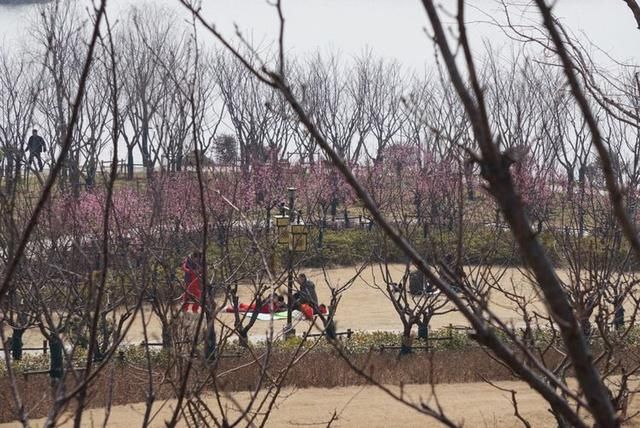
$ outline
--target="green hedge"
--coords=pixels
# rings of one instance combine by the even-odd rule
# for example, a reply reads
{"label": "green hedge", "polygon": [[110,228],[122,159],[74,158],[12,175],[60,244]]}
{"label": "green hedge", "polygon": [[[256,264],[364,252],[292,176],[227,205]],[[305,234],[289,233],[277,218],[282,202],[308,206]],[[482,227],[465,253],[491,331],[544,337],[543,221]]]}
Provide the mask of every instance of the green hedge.
{"label": "green hedge", "polygon": [[355,229],[333,230],[325,230],[320,238],[321,232],[317,229],[313,229],[309,235],[308,248],[308,252],[301,257],[301,263],[307,267],[319,267],[329,265],[354,265],[370,259],[377,240],[372,233],[361,229]]}
{"label": "green hedge", "polygon": [[[322,246],[318,246],[318,230],[312,231],[309,236],[309,251],[301,259],[301,264],[307,267],[315,267],[337,265],[351,265],[373,261],[386,261],[392,263],[405,263],[408,259],[400,249],[387,237],[378,230],[374,231],[354,228],[350,229],[323,231]],[[516,265],[522,263],[512,238],[508,232],[497,233],[489,228],[480,228],[470,233],[465,233],[463,247],[465,264],[475,264],[486,263],[504,265]],[[405,237],[429,260],[444,258],[447,254],[454,255],[456,251],[456,238],[453,232],[440,232],[434,239],[425,238],[417,232]]]}
{"label": "green hedge", "polygon": [[[308,235],[308,250],[303,254],[295,254],[295,263],[305,267],[342,266],[355,265],[368,262],[385,261],[392,263],[405,263],[408,257],[379,229],[354,228],[337,230],[329,229],[321,230],[317,227],[310,227]],[[510,231],[489,226],[466,225],[463,237],[463,260],[466,265],[488,264],[507,266],[515,266],[523,264],[518,248]],[[620,262],[624,262],[629,247],[624,240],[617,250],[612,251],[605,241],[598,237],[586,236],[579,238],[574,236],[566,237],[545,230],[537,236],[551,261],[559,267],[567,264],[566,251],[562,244],[562,240],[575,240],[572,246],[580,248],[581,256],[587,259],[604,262],[605,257],[612,257]],[[444,226],[432,227],[426,239],[420,226],[414,226],[404,235],[427,260],[445,259],[447,255],[456,255],[457,239],[456,232]],[[251,239],[243,235],[231,237],[229,244],[231,262],[236,265],[242,262],[250,266],[262,265],[262,260]],[[268,258],[271,251],[275,252],[273,259],[275,269],[282,268],[286,262],[286,247],[279,246],[269,249],[273,242],[273,235],[259,237],[260,245]],[[210,260],[222,257],[220,249],[213,241],[209,247]],[[638,264],[634,259],[627,262],[628,269],[638,268]]]}
{"label": "green hedge", "polygon": [[[378,350],[384,346],[398,346],[402,341],[402,333],[383,331],[355,331],[351,338],[342,340],[343,347],[346,352],[353,354],[360,354]],[[434,350],[446,351],[451,350],[462,350],[479,347],[478,343],[471,339],[467,331],[445,327],[428,332],[430,339],[443,338],[447,340],[433,340],[428,343]],[[16,375],[33,370],[46,370],[49,366],[49,355],[40,355],[25,354],[22,361],[13,361],[12,366]],[[130,345],[119,348],[123,352],[124,361],[128,364],[143,366],[147,364],[145,349],[138,345]],[[536,346],[545,347],[554,342],[560,347],[559,337],[548,330],[533,330],[533,336]],[[272,343],[272,349],[276,352],[290,352],[299,347],[303,340],[300,335],[287,340],[278,340]],[[150,353],[152,365],[165,366],[171,361],[169,350],[157,349],[152,349]],[[302,346],[306,349],[312,347],[314,352],[333,352],[334,347],[322,337],[317,344],[314,339],[306,341]],[[640,345],[640,327],[633,327],[625,337],[624,346],[633,347]],[[225,345],[224,354],[245,353],[246,349],[238,346],[237,341],[233,340]],[[85,364],[86,354],[83,350],[77,348],[74,354],[74,366],[81,366]],[[495,331],[496,335],[508,345],[512,342],[503,331]],[[8,376],[4,358],[0,362],[0,377]],[[251,346],[258,351],[266,347],[265,342],[256,342]],[[422,346],[426,343],[414,335],[413,346]],[[592,347],[600,346],[600,339],[594,337],[591,342]],[[114,356],[113,361],[120,365],[119,356]]]}
{"label": "green hedge", "polygon": [[[351,265],[367,262],[384,261],[392,263],[405,263],[408,257],[378,229],[371,230],[354,228],[338,230],[324,230],[321,242],[318,229],[312,229],[309,234],[309,249],[306,254],[297,256],[301,265],[308,267]],[[488,226],[466,226],[463,238],[463,256],[464,264],[471,265],[486,264],[508,266],[522,266],[522,259],[514,239],[510,231],[498,229]],[[571,255],[572,258],[579,257],[602,264],[609,258],[624,266],[622,269],[635,270],[640,269],[640,264],[634,257],[628,258],[629,245],[624,239],[620,245],[613,249],[608,241],[592,236],[574,237],[561,237],[548,231],[536,235],[553,264],[558,267],[566,266],[568,258],[567,252],[559,239],[573,241],[572,247],[579,248],[580,253]],[[457,244],[455,231],[441,230],[434,231],[430,237],[424,238],[418,228],[405,236],[427,260],[443,259],[448,255],[455,256]]]}

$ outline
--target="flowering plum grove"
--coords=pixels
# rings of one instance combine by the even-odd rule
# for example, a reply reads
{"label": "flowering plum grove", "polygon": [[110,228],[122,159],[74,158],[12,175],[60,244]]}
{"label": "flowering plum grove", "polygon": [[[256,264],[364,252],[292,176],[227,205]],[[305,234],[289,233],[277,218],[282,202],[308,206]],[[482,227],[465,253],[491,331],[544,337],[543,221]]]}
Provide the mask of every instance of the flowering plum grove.
{"label": "flowering plum grove", "polygon": [[[241,303],[269,311],[284,301],[305,312],[307,333],[317,326],[345,365],[368,383],[376,384],[375,375],[359,369],[335,334],[342,298],[365,281],[397,315],[401,356],[411,352],[415,327],[429,350],[430,322],[455,310],[477,345],[546,400],[559,426],[617,426],[625,420],[638,367],[637,327],[640,242],[636,229],[640,183],[640,128],[637,109],[637,66],[625,66],[618,76],[594,64],[582,45],[561,27],[544,0],[525,6],[543,19],[530,35],[507,19],[503,29],[516,40],[535,41],[536,49],[515,49],[510,57],[489,50],[482,55],[470,49],[462,0],[451,31],[443,29],[442,12],[431,0],[423,0],[437,54],[435,67],[424,76],[368,53],[346,60],[334,53],[286,58],[283,2],[272,2],[282,25],[277,53],[252,48],[246,39],[230,43],[187,0],[179,2],[190,11],[191,26],[160,7],[130,8],[118,20],[106,19],[104,0],[89,12],[51,2],[39,9],[27,52],[0,54],[0,335],[10,393],[16,416],[26,427],[31,407],[24,405],[11,361],[22,358],[22,335],[48,339],[52,390],[47,426],[54,426],[73,400],[74,426],[80,425],[98,374],[121,370],[113,358],[135,324],[144,338],[142,375],[147,402],[143,427],[151,423],[159,378],[177,400],[166,426],[176,426],[183,414],[195,426],[264,425],[291,370],[314,348],[309,335],[286,343],[287,353],[273,354],[272,342],[295,334],[292,324],[277,332],[270,322],[264,348],[255,348],[249,335],[258,320],[258,311],[240,312]],[[226,377],[235,373],[217,365],[230,349],[247,358],[245,367],[258,368],[247,409],[229,410],[223,397]],[[306,225],[308,244],[300,253],[279,245],[275,217],[283,213]],[[34,126],[46,140],[45,172],[29,163],[23,148]],[[322,269],[326,312],[313,301],[313,286],[300,273],[311,267]],[[386,388],[387,394],[448,426],[457,425],[426,400],[417,405]],[[330,279],[329,264],[346,264],[355,269],[351,278]],[[215,391],[219,408],[211,411],[201,397],[204,391]],[[220,51],[202,42],[201,31],[222,42]],[[502,1],[507,18],[519,5]],[[517,409],[516,391],[511,391],[516,417],[529,426]],[[158,355],[149,350],[155,344],[164,348]]]}
{"label": "flowering plum grove", "polygon": [[[332,222],[336,220],[337,206],[367,215],[365,211],[358,209],[358,204],[350,188],[334,167],[324,163],[309,165],[275,162],[253,165],[245,171],[216,171],[215,167],[204,174],[205,206],[212,219],[239,217],[243,214],[248,227],[254,227],[264,219],[265,213],[279,214],[278,206],[287,202],[287,187],[296,187],[296,209],[301,211],[306,222],[316,223],[321,218],[326,222],[328,213],[334,205]],[[423,153],[421,162],[417,156],[396,158],[392,155],[404,149],[392,146],[384,161],[354,166],[355,173],[371,191],[380,207],[392,217],[429,217],[429,221],[435,222],[445,219],[456,204],[459,177],[464,167],[459,160],[452,157],[437,160],[431,153]],[[136,234],[152,227],[174,228],[175,231],[202,228],[202,222],[197,178],[192,171],[157,176],[143,185],[124,182],[114,190],[109,232],[115,237],[127,236],[135,240],[141,239]],[[104,188],[92,188],[76,195],[58,192],[52,197],[47,214],[47,223],[40,226],[43,232],[59,234],[75,234],[97,236],[101,233],[107,193]],[[514,177],[526,205],[537,217],[552,210],[554,185],[558,199],[562,188],[549,172],[539,171],[524,163],[514,168]],[[483,191],[474,177],[471,185],[476,193]]]}

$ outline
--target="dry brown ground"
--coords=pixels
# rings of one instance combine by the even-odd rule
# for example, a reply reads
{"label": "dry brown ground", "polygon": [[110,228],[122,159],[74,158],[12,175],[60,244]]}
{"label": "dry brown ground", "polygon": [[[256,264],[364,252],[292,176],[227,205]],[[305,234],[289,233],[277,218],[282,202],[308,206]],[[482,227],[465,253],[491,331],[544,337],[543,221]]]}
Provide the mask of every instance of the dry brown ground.
{"label": "dry brown ground", "polygon": [[[284,390],[267,426],[325,426],[335,411],[340,416],[333,426],[352,427],[384,427],[395,426],[412,427],[439,426],[439,423],[392,399],[378,388],[370,386],[317,389]],[[437,397],[449,417],[470,427],[487,426],[521,426],[513,415],[509,394],[501,392],[483,383],[436,385]],[[500,386],[516,389],[518,393],[520,411],[535,426],[550,426],[554,422],[541,399],[525,385],[518,382],[499,382]],[[123,427],[140,426],[144,411],[144,404],[117,406],[112,409],[108,427]],[[154,410],[160,410],[150,426],[161,426],[170,416],[175,400],[158,403]],[[421,398],[428,400],[431,395],[430,386],[410,385],[404,388],[405,395],[415,402]],[[95,409],[85,413],[84,426],[102,426],[105,414],[104,409]],[[248,393],[236,393],[233,398],[241,404],[248,401]],[[32,427],[42,427],[44,420],[33,421]],[[61,426],[72,426],[72,421],[66,420]],[[19,426],[15,424],[2,424],[0,427]],[[208,398],[208,404],[214,406],[213,400]],[[225,404],[233,408],[232,404],[227,400]],[[394,391],[398,392],[398,387],[391,387]]]}
{"label": "dry brown ground", "polygon": [[[411,427],[442,426],[438,422],[392,399],[378,388],[371,386],[356,386],[327,389],[284,389],[266,426],[277,427],[300,426],[326,426],[335,411],[339,417],[331,426],[342,427]],[[485,383],[469,383],[465,384],[442,384],[435,387],[437,398],[450,419],[467,427],[521,427],[522,423],[515,418],[510,393],[500,391]],[[503,388],[512,389],[517,392],[519,411],[534,427],[554,426],[554,421],[543,400],[522,382],[504,381],[495,383]],[[140,403],[132,405],[117,406],[112,409],[107,426],[114,428],[140,426],[143,417],[144,405]],[[429,385],[406,385],[403,390],[406,398],[415,403],[422,399],[430,404],[434,404]],[[160,427],[170,416],[175,400],[155,404],[157,415],[150,426]],[[104,409],[95,409],[85,413],[83,426],[102,426],[105,414]],[[234,393],[234,399],[242,405],[248,401],[249,393]],[[41,427],[43,420],[36,420],[32,426]],[[207,403],[215,409],[214,399],[208,398]],[[58,426],[72,426],[71,421],[67,420]],[[224,400],[224,405],[234,408],[229,400]],[[17,424],[0,424],[0,427],[13,427]],[[391,386],[391,390],[398,392],[400,388]],[[637,408],[638,404],[634,402],[631,407]]]}
{"label": "dry brown ground", "polygon": [[[347,329],[367,331],[399,331],[402,327],[398,317],[385,294],[379,289],[375,288],[376,284],[383,286],[380,268],[366,268],[343,296],[336,317],[339,329],[343,330]],[[327,269],[324,273],[320,270],[310,270],[306,271],[310,279],[315,282],[320,301],[328,304],[330,297],[330,286],[339,286],[344,284],[356,274],[356,268],[352,267]],[[518,323],[520,318],[505,297],[493,292],[492,309],[506,321]],[[533,301],[537,301],[536,294],[517,269],[509,268],[506,275],[502,278],[502,283],[506,285],[512,282]],[[436,329],[450,324],[457,325],[468,325],[463,317],[456,311],[433,319],[432,328]],[[158,320],[152,315],[150,307],[146,306],[144,310],[145,319],[150,320],[148,328],[150,341],[160,341],[160,326]],[[141,319],[139,315],[126,338],[128,343],[140,343],[144,337]],[[24,336],[25,346],[42,346],[42,337],[37,329],[30,329]],[[269,322],[258,321],[252,332],[253,337],[263,337],[269,327]],[[390,270],[395,280],[400,279],[403,273],[403,265],[392,265]],[[246,289],[241,292],[241,301],[249,302],[251,298],[251,291]],[[225,323],[232,323],[232,314],[222,313],[219,318]],[[274,321],[274,328],[281,331],[286,321]],[[303,324],[298,328],[299,332],[307,327]],[[5,335],[10,336],[11,332],[7,330]]]}
{"label": "dry brown ground", "polygon": [[[340,415],[334,426],[408,426],[437,426],[437,423],[394,401],[379,390],[368,385],[327,389],[316,388],[295,390],[289,388],[279,400],[277,408],[268,426],[324,426],[335,410]],[[464,384],[441,384],[436,386],[438,398],[450,417],[468,427],[483,426],[522,426],[514,417],[509,394],[497,390],[484,383],[468,383]],[[380,281],[380,270],[368,268],[342,298],[337,316],[339,329],[397,331],[401,327],[397,315],[383,292],[372,285]],[[529,419],[533,426],[553,426],[553,421],[542,400],[525,385],[518,382],[501,381],[499,385],[517,389],[521,413]],[[348,281],[355,273],[355,268],[338,268],[326,270],[326,278],[320,270],[308,270],[308,275],[316,284],[320,300],[327,302],[330,295],[328,284],[335,286]],[[114,427],[135,426],[141,424],[143,408],[141,404],[117,406],[113,409],[109,425]],[[502,279],[504,285],[513,284],[531,300],[538,308],[542,307],[533,289],[518,270],[510,268]],[[506,298],[498,293],[492,293],[491,307],[497,315],[516,324],[520,321],[520,317]],[[437,328],[448,325],[467,325],[459,313],[453,312],[433,320],[432,327]],[[430,395],[430,387],[423,385],[405,386],[405,393],[416,399],[420,397],[427,399]],[[85,419],[86,426],[101,426],[105,410],[95,409],[87,412]],[[141,323],[139,317],[126,339],[132,343],[140,342],[143,338]],[[169,400],[160,410],[152,426],[161,426],[174,402]],[[160,340],[160,331],[158,321],[150,317],[150,340]],[[26,335],[27,344],[34,345],[41,343],[41,338],[35,330]],[[268,322],[258,322],[253,332],[254,336],[263,335],[269,326]],[[396,279],[402,275],[402,266],[395,265],[392,273]],[[248,399],[247,393],[234,393],[234,398],[242,402]],[[223,322],[231,322],[231,315],[225,314],[220,316]],[[278,330],[284,325],[284,321],[276,321],[274,327]],[[145,307],[145,318],[150,316],[150,309]],[[241,296],[248,298],[249,292]],[[632,407],[640,407],[635,402]],[[41,427],[41,422],[33,425]]]}
{"label": "dry brown ground", "polygon": [[[378,267],[369,267],[363,271],[350,288],[343,294],[336,317],[339,330],[384,331],[400,331],[402,326],[387,296],[376,285],[383,287],[381,271]],[[343,285],[357,274],[354,266],[323,270],[306,270],[309,278],[315,282],[320,301],[328,304],[330,297],[330,286],[334,287]],[[534,288],[517,268],[507,268],[501,278],[500,283],[526,297],[536,309],[538,313],[544,313],[544,307],[540,301]],[[495,291],[491,293],[490,308],[507,324],[519,325],[522,321],[512,302],[507,299],[504,294]],[[433,318],[431,328],[436,329],[450,325],[463,326],[469,325],[461,314],[455,311]],[[160,324],[151,311],[150,307],[144,306],[144,319],[148,320],[149,341],[160,341],[161,333]],[[139,343],[144,339],[141,317],[137,316],[135,321],[124,343]],[[42,346],[42,337],[37,329],[30,329],[24,336],[25,346]],[[270,326],[270,322],[258,321],[250,333],[253,338],[264,338]],[[396,281],[402,277],[404,265],[391,265],[391,274]],[[240,292],[240,302],[251,302],[251,290],[247,287]],[[223,324],[232,325],[233,318],[231,314],[221,313],[219,317]],[[285,326],[285,320],[274,321],[274,331],[280,331]],[[307,324],[303,323],[297,327],[298,333],[307,329]],[[564,279],[567,273],[559,270],[560,277]],[[492,271],[502,273],[502,270],[495,269]],[[633,313],[630,307],[627,313]],[[10,331],[6,331],[6,335],[10,336]]]}
{"label": "dry brown ground", "polygon": [[[472,348],[458,351],[449,350],[431,353],[417,352],[399,359],[396,353],[362,353],[351,355],[350,361],[354,366],[362,368],[379,382],[388,385],[444,383],[471,383],[491,379],[495,381],[515,380],[510,372],[479,348]],[[281,386],[291,388],[330,388],[366,385],[370,383],[355,372],[341,357],[331,352],[310,352],[289,370]],[[97,375],[89,392],[88,407],[104,407],[110,396],[114,406],[145,401],[148,390],[148,374],[143,364],[127,363],[109,367]],[[246,354],[237,359],[223,358],[218,362],[216,379],[219,390],[227,392],[248,391],[255,390],[263,366],[254,363],[254,354]],[[48,375],[17,376],[15,385],[30,417],[35,419],[46,416],[52,405]],[[180,373],[161,364],[153,368],[154,389],[157,400],[175,398],[176,392],[172,383]],[[0,377],[0,402],[7,405],[0,405],[0,422],[8,422],[18,419],[9,379]],[[282,372],[291,362],[291,352],[277,351],[269,357],[269,373],[273,376]],[[201,374],[207,370],[196,362],[189,388],[197,388],[205,380]],[[69,392],[76,386],[73,375],[67,377],[66,387]],[[547,362],[551,365],[559,363],[559,357]],[[214,389],[208,382],[204,394]]]}

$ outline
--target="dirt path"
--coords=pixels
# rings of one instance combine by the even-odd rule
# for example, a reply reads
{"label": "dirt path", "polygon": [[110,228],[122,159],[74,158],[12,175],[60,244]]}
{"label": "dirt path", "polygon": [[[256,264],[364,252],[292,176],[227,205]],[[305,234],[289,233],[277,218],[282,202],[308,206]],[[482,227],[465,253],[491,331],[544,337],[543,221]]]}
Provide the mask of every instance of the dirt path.
{"label": "dirt path", "polygon": [[[384,331],[400,331],[402,327],[399,318],[387,296],[383,291],[382,273],[379,267],[366,268],[342,296],[336,318],[339,330]],[[315,283],[320,301],[328,303],[331,295],[330,288],[342,286],[352,279],[357,273],[356,267],[341,267],[324,271],[311,269],[305,271],[310,279]],[[511,292],[515,291],[526,299],[538,313],[546,312],[534,288],[517,268],[499,269],[495,268],[491,272],[496,275],[500,274],[500,284]],[[515,308],[513,303],[502,293],[493,290],[490,295],[490,308],[507,324],[522,325],[521,316]],[[431,329],[436,329],[450,325],[463,326],[469,325],[459,312],[455,311],[432,318]],[[159,321],[153,314],[149,306],[145,306],[142,312],[148,323],[147,329],[150,342],[161,342],[161,330]],[[137,344],[144,340],[142,318],[139,313],[125,340],[125,344]],[[37,329],[31,329],[24,334],[25,346],[41,347],[43,338]],[[257,321],[250,334],[253,339],[264,339],[270,326],[269,322]],[[404,265],[390,265],[390,272],[394,280],[399,280],[404,272]],[[218,327],[224,324],[231,327],[233,323],[233,314],[220,313]],[[250,302],[252,294],[250,289],[247,285],[240,292],[240,302]],[[273,323],[274,331],[281,331],[286,323],[283,319]],[[295,327],[299,335],[309,327],[305,321]],[[559,271],[560,278],[566,278],[566,272]],[[476,275],[472,268],[466,268],[471,275]],[[5,333],[8,338],[11,334],[8,328]]]}
{"label": "dirt path", "polygon": [[[438,422],[392,399],[378,388],[372,386],[325,389],[284,389],[266,426],[276,427],[299,426],[326,426],[335,411],[338,419],[331,426],[342,427],[365,427],[369,428],[394,426],[411,427],[440,426]],[[502,392],[484,383],[446,384],[436,386],[437,398],[450,419],[467,427],[519,427],[523,425],[515,418],[510,393]],[[517,391],[519,411],[534,426],[544,427],[553,425],[553,419],[542,400],[522,382],[498,382],[499,386]],[[108,425],[115,428],[141,426],[145,405],[139,404],[117,406],[112,409]],[[405,397],[416,404],[421,399],[430,404],[434,404],[429,385],[409,385],[404,387]],[[159,412],[150,425],[160,427],[170,416],[175,400],[159,403],[153,409]],[[85,413],[84,426],[102,426],[105,413],[103,409],[95,409]],[[240,404],[248,402],[248,393],[234,394],[234,398]],[[36,420],[32,426],[40,428],[45,420]],[[60,427],[72,426],[72,421],[66,420]],[[206,402],[214,408],[214,400],[210,397]],[[0,424],[0,427],[13,427],[17,424]],[[234,408],[229,399],[223,405]],[[395,392],[399,392],[399,387],[389,387]]]}
{"label": "dirt path", "polygon": [[[387,296],[383,292],[382,271],[377,267],[364,270],[349,289],[343,295],[336,317],[339,330],[386,331],[400,331],[402,326]],[[331,295],[330,288],[344,285],[356,275],[356,267],[327,269],[324,273],[320,270],[307,270],[307,275],[316,285],[320,301],[328,303]],[[517,269],[509,268],[501,279],[502,285],[515,287],[526,296],[539,310],[543,310],[533,289]],[[520,317],[508,300],[501,294],[493,292],[491,302],[492,308],[496,314],[502,317],[503,321],[517,325],[520,321]],[[431,328],[436,329],[450,324],[457,325],[467,325],[466,320],[456,311],[433,318]],[[152,313],[150,307],[145,306],[143,313],[148,323],[149,341],[161,341],[161,331],[159,321]],[[125,343],[140,343],[144,337],[141,316],[138,316],[126,338]],[[42,347],[42,337],[38,329],[31,329],[24,334],[25,347]],[[270,322],[258,321],[251,334],[255,338],[264,338]],[[392,265],[390,271],[394,280],[399,280],[404,273],[402,265]],[[251,302],[251,290],[246,286],[240,293],[240,301]],[[230,326],[233,321],[233,315],[221,313],[220,320]],[[281,331],[286,321],[274,321],[274,331]],[[309,324],[303,323],[297,327],[298,332],[304,331]],[[6,330],[5,335],[10,336],[10,330]]]}

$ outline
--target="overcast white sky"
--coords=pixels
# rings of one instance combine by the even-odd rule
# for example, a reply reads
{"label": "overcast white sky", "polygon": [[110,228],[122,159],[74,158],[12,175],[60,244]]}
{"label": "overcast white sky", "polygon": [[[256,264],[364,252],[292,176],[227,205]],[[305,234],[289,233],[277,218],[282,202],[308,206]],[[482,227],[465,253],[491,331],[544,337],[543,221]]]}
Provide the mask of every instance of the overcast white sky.
{"label": "overcast white sky", "polygon": [[[283,0],[287,25],[286,39],[289,52],[302,54],[318,50],[339,50],[346,55],[357,55],[365,49],[370,49],[379,56],[396,59],[410,68],[419,69],[432,62],[432,50],[424,31],[426,16],[419,0]],[[640,31],[636,27],[631,14],[622,0],[557,0],[556,13],[574,33],[583,33],[600,48],[623,61],[639,62]],[[233,36],[235,23],[255,43],[267,47],[277,36],[277,16],[266,0],[203,0],[204,14],[226,34]],[[37,7],[31,6],[8,7],[0,5],[0,40],[5,47],[12,47],[24,37],[28,30],[28,22]],[[467,15],[470,21],[487,21],[487,15],[502,19],[497,0],[471,0]],[[184,9],[176,0],[159,0],[143,2],[134,0],[109,0],[108,5],[112,16],[133,5],[161,4],[186,16]],[[476,37],[476,48],[481,48],[480,40],[489,40],[498,47],[508,44],[500,31],[486,24],[477,23],[471,29],[471,34]],[[456,2],[451,0],[443,0],[442,5],[453,8]],[[86,7],[91,0],[62,0],[78,2]],[[518,0],[519,4],[528,0]]]}
{"label": "overcast white sky", "polygon": [[[408,70],[420,72],[434,62],[432,45],[424,31],[427,22],[426,15],[419,0],[283,0],[286,24],[286,45],[289,55],[304,55],[318,51],[339,51],[345,56],[356,56],[368,48],[377,56],[399,61]],[[636,27],[632,15],[622,0],[558,0],[555,11],[573,33],[590,40],[601,49],[620,61],[640,63],[640,31]],[[265,47],[275,43],[278,27],[277,15],[265,0],[203,0],[205,15],[225,34],[233,38],[235,23],[253,43]],[[490,17],[504,19],[496,0],[470,0],[467,19],[474,22],[468,29],[476,51],[481,54],[484,43],[490,43],[493,49],[503,48],[509,51],[509,43],[500,30],[486,23]],[[16,51],[28,34],[30,26],[29,22],[37,11],[37,6],[0,7],[0,41],[5,49]],[[174,11],[180,20],[188,18],[186,10],[175,0],[108,0],[110,19],[132,6],[159,5]],[[539,19],[532,8],[530,14],[518,19],[522,22],[535,22]],[[61,0],[79,2],[82,8],[90,5],[91,0]],[[454,8],[456,0],[442,0],[443,5]],[[597,57],[606,62],[606,55],[598,52]],[[528,0],[512,0],[521,3],[527,4]],[[201,40],[207,39],[203,33]]]}

